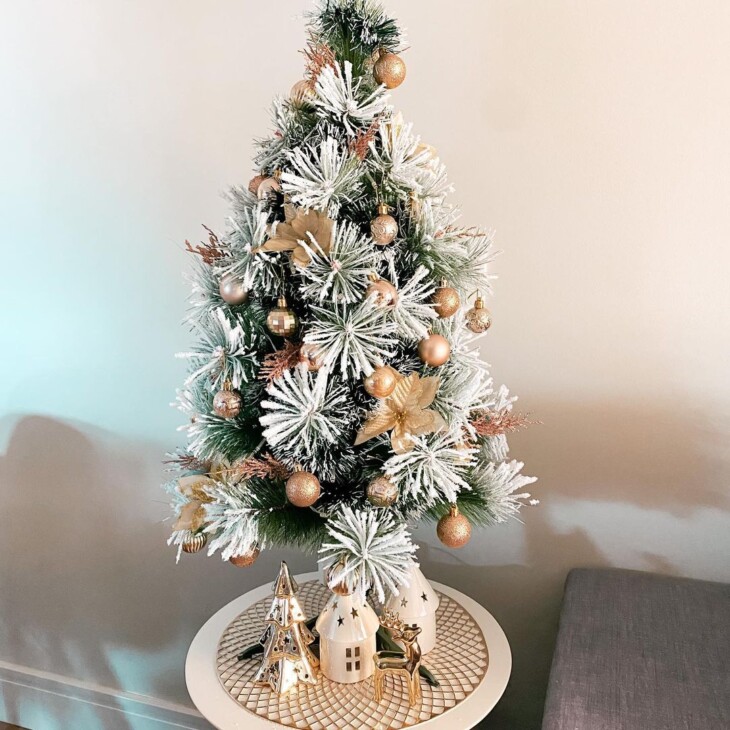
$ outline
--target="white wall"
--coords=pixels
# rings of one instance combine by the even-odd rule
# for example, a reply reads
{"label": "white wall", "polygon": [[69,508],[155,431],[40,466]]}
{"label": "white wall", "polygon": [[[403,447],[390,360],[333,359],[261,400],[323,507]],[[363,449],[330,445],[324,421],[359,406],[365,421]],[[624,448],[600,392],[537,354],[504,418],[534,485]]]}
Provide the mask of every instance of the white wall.
{"label": "white wall", "polygon": [[[513,439],[513,454],[527,462],[543,504],[518,523],[481,533],[458,555],[441,548],[430,526],[419,531],[426,573],[474,595],[503,622],[516,653],[513,682],[489,727],[537,728],[563,580],[571,565],[615,565],[728,581],[730,541],[728,502],[730,391],[729,379],[730,153],[730,6],[722,0],[485,0],[456,3],[390,0],[388,5],[409,29],[408,79],[394,99],[449,166],[467,222],[495,226],[500,247],[494,327],[483,349],[498,381],[506,381],[543,425]],[[181,672],[186,646],[206,617],[236,595],[272,577],[277,553],[245,572],[198,556],[175,568],[164,542],[168,530],[159,460],[176,442],[177,415],[166,407],[183,375],[172,354],[189,342],[179,323],[185,307],[183,240],[199,238],[201,222],[219,228],[226,210],[218,192],[251,176],[252,139],[268,130],[266,109],[273,94],[286,91],[301,73],[302,2],[30,0],[4,6],[0,55],[0,210],[3,270],[0,381],[0,476],[4,518],[0,536],[0,660],[18,676],[43,670],[73,680],[189,706]],[[0,718],[24,721],[35,730],[94,727],[94,718],[5,688]],[[295,570],[311,567],[311,558],[289,555]]]}

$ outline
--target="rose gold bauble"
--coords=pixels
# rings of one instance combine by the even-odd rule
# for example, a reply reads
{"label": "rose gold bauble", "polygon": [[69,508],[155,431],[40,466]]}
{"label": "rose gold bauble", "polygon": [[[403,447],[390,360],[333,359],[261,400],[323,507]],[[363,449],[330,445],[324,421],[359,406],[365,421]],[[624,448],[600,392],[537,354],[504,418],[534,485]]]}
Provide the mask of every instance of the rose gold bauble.
{"label": "rose gold bauble", "polygon": [[299,353],[299,362],[307,365],[307,369],[311,372],[317,371],[323,366],[323,356],[318,346],[306,343],[301,346]]}
{"label": "rose gold bauble", "polygon": [[290,94],[290,98],[293,103],[298,106],[308,106],[313,104],[317,96],[313,86],[308,80],[300,80],[293,85]]}
{"label": "rose gold bauble", "polygon": [[461,303],[459,295],[456,289],[447,285],[443,280],[438,288],[437,288],[432,297],[432,302],[435,311],[438,316],[443,319],[451,317],[459,310]]}
{"label": "rose gold bauble", "polygon": [[243,568],[249,567],[255,563],[261,553],[258,545],[245,554],[230,557],[228,561],[236,567]]}
{"label": "rose gold bauble", "polygon": [[249,296],[249,293],[241,279],[233,274],[226,274],[221,279],[219,285],[219,290],[221,298],[230,305],[237,306],[246,302]]}
{"label": "rose gold bauble", "polygon": [[216,415],[226,419],[232,419],[237,417],[242,410],[243,402],[241,394],[237,391],[224,388],[215,395],[213,402],[213,408]]}
{"label": "rose gold bauble", "polygon": [[388,366],[382,366],[377,368],[368,376],[364,378],[364,387],[367,393],[372,396],[378,398],[386,398],[392,394],[396,387],[398,380],[398,373],[392,368]]}
{"label": "rose gold bauble", "polygon": [[189,554],[193,554],[198,552],[204,548],[207,542],[207,535],[204,533],[198,533],[185,539],[182,544],[182,551]]}
{"label": "rose gold bauble", "polygon": [[378,208],[378,216],[371,221],[371,234],[376,245],[382,246],[386,246],[393,242],[398,234],[398,224],[395,218],[389,214],[389,207],[381,204]]}
{"label": "rose gold bauble", "polygon": [[289,337],[297,331],[299,323],[297,315],[289,308],[285,297],[280,297],[275,308],[270,311],[267,317],[267,326],[273,334],[283,337]]}
{"label": "rose gold bauble", "polygon": [[427,365],[431,367],[438,367],[446,363],[450,359],[451,351],[451,346],[446,338],[437,334],[431,334],[419,343],[418,352],[420,359]]}
{"label": "rose gold bauble", "polygon": [[406,65],[398,54],[383,51],[378,59],[375,63],[373,71],[376,82],[384,85],[389,89],[394,89],[401,85],[405,79],[406,75]]}
{"label": "rose gold bauble", "polygon": [[254,195],[258,195],[258,191],[260,186],[268,177],[264,175],[257,175],[249,181],[248,189],[250,193]]}
{"label": "rose gold bauble", "polygon": [[373,297],[377,305],[385,307],[394,307],[398,300],[398,292],[395,286],[385,279],[377,279],[370,284],[366,292],[367,297]]}
{"label": "rose gold bauble", "polygon": [[397,501],[399,494],[398,487],[386,476],[379,476],[369,483],[366,489],[366,495],[369,503],[378,508],[385,508],[391,506]]}
{"label": "rose gold bauble", "polygon": [[260,184],[257,190],[257,196],[259,200],[263,200],[280,191],[280,183],[274,176],[269,178],[265,178]]}
{"label": "rose gold bauble", "polygon": [[292,474],[287,481],[286,486],[286,493],[288,501],[295,506],[302,508],[309,507],[315,504],[321,495],[321,488],[319,480],[314,474],[304,471],[297,471]]}
{"label": "rose gold bauble", "polygon": [[475,302],[474,307],[467,312],[466,317],[466,325],[469,330],[475,333],[480,334],[485,332],[491,327],[492,321],[491,312],[485,307],[483,298],[479,295]]}
{"label": "rose gold bauble", "polygon": [[446,546],[453,549],[458,549],[464,547],[470,540],[472,528],[470,523],[467,518],[460,513],[456,505],[452,505],[448,514],[443,516],[439,521],[437,527],[437,534],[440,541]]}

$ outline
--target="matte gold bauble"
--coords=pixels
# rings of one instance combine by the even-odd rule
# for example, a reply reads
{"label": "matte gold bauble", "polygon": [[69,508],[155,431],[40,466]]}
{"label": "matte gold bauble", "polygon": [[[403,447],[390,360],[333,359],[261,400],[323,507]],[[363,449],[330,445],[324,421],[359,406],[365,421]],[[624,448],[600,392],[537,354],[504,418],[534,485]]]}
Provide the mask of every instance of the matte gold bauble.
{"label": "matte gold bauble", "polygon": [[440,541],[446,546],[453,549],[458,549],[464,547],[470,540],[472,528],[470,523],[466,517],[460,513],[456,505],[452,505],[448,514],[443,516],[439,521],[437,527],[437,534]]}
{"label": "matte gold bauble", "polygon": [[378,508],[385,508],[391,506],[397,501],[399,494],[398,487],[386,476],[379,476],[369,483],[366,489],[366,495],[369,503]]}
{"label": "matte gold bauble", "polygon": [[299,362],[306,364],[308,371],[312,372],[317,371],[322,367],[324,359],[319,347],[312,344],[306,343],[301,346],[299,353]]}
{"label": "matte gold bauble", "polygon": [[290,98],[293,103],[298,106],[308,106],[312,105],[317,97],[317,95],[313,86],[308,80],[300,80],[293,85],[290,94]]}
{"label": "matte gold bauble", "polygon": [[260,550],[258,546],[256,546],[246,553],[229,558],[229,562],[235,566],[241,568],[247,568],[254,564],[260,555]]}
{"label": "matte gold bauble", "polygon": [[220,281],[219,288],[220,295],[223,300],[230,305],[237,306],[246,302],[249,296],[249,293],[241,279],[233,274],[230,273],[223,276]]}
{"label": "matte gold bauble", "polygon": [[376,304],[383,307],[392,307],[396,305],[398,301],[398,292],[395,286],[390,282],[384,279],[376,279],[367,287],[366,295],[368,298],[373,297]]}
{"label": "matte gold bauble", "polygon": [[215,394],[213,402],[213,408],[216,415],[226,419],[232,419],[237,417],[240,413],[242,409],[243,403],[242,397],[240,393],[227,387]]}
{"label": "matte gold bauble", "polygon": [[280,182],[274,177],[270,177],[264,179],[259,185],[257,191],[257,196],[259,200],[263,200],[280,191]]}
{"label": "matte gold bauble", "polygon": [[405,79],[406,75],[406,65],[398,54],[382,51],[373,68],[374,77],[377,83],[385,85],[389,89],[394,89],[401,85]]}
{"label": "matte gold bauble", "polygon": [[437,334],[431,334],[419,343],[418,352],[420,359],[427,365],[431,367],[438,367],[446,363],[450,359],[451,351],[451,346],[446,338]]}
{"label": "matte gold bauble", "polygon": [[267,179],[267,175],[256,175],[249,183],[248,188],[249,192],[253,195],[258,195],[258,191],[261,184]]}
{"label": "matte gold bauble", "polygon": [[314,474],[304,471],[297,471],[292,474],[287,481],[286,486],[286,493],[288,501],[295,506],[302,508],[309,507],[315,504],[321,495],[321,486],[319,480]]}
{"label": "matte gold bauble", "polygon": [[182,551],[189,554],[193,554],[198,552],[204,548],[207,542],[207,535],[204,533],[198,533],[185,539],[182,544]]}
{"label": "matte gold bauble", "polygon": [[378,208],[378,216],[371,221],[371,234],[376,245],[382,246],[386,246],[393,242],[398,234],[398,224],[395,218],[389,214],[389,207],[382,203]]}
{"label": "matte gold bauble", "polygon": [[289,308],[285,297],[278,298],[277,306],[268,313],[267,320],[267,326],[273,334],[283,337],[290,337],[297,331],[299,323],[297,315]]}
{"label": "matte gold bauble", "polygon": [[466,317],[466,325],[469,330],[475,333],[480,334],[485,332],[491,327],[492,321],[491,313],[485,306],[482,296],[477,296],[474,307],[467,312]]}
{"label": "matte gold bauble", "polygon": [[387,398],[392,394],[396,387],[398,380],[398,373],[392,368],[388,366],[382,366],[377,368],[368,376],[364,380],[364,387],[367,393],[372,396],[378,398]]}
{"label": "matte gold bauble", "polygon": [[443,319],[451,317],[459,310],[461,303],[457,290],[449,286],[443,279],[440,285],[433,294],[432,301],[436,314]]}

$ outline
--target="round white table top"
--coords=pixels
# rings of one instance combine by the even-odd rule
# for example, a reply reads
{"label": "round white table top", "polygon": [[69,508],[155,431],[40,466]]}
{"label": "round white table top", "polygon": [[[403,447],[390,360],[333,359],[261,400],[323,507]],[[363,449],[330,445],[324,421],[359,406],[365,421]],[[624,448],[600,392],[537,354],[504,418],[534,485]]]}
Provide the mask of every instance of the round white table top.
{"label": "round white table top", "polygon": [[[237,703],[223,686],[217,673],[217,653],[219,640],[230,623],[247,608],[271,593],[271,586],[267,583],[232,601],[210,618],[199,631],[189,649],[185,666],[186,682],[191,699],[203,716],[219,730],[280,730],[282,725],[252,714]],[[464,700],[446,712],[418,725],[434,730],[468,730],[489,714],[503,694],[510,676],[512,663],[510,647],[502,628],[487,610],[467,596],[447,586],[431,581],[435,590],[447,595],[460,604],[474,619],[480,627],[488,648],[489,660],[487,670],[478,687]],[[314,572],[295,576],[300,584],[319,579],[319,574]]]}

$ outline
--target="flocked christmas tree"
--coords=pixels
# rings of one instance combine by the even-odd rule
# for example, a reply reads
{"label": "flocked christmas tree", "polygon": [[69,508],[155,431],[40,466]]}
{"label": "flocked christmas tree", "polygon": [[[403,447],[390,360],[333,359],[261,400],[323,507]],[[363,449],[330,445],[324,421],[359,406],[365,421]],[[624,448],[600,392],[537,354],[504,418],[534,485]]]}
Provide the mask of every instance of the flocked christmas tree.
{"label": "flocked christmas tree", "polygon": [[197,254],[189,319],[198,342],[187,354],[192,369],[177,401],[187,419],[188,446],[172,460],[182,476],[169,484],[177,519],[171,541],[189,553],[205,546],[238,565],[248,565],[269,545],[289,545],[320,553],[333,583],[343,582],[363,592],[370,584],[382,595],[405,577],[414,549],[408,530],[420,520],[438,521],[438,536],[450,548],[467,543],[472,524],[491,525],[514,515],[531,497],[522,488],[534,480],[521,474],[522,464],[508,459],[506,433],[526,424],[505,387],[495,388],[473,340],[492,324],[483,299],[491,293],[492,233],[458,224],[459,212],[447,199],[451,187],[435,149],[420,140],[394,107],[390,92],[404,82],[403,37],[396,23],[372,0],[323,0],[310,17],[305,76],[288,95],[273,102],[274,134],[258,143],[257,174],[248,185],[230,190],[231,215],[225,232],[189,249]]}

